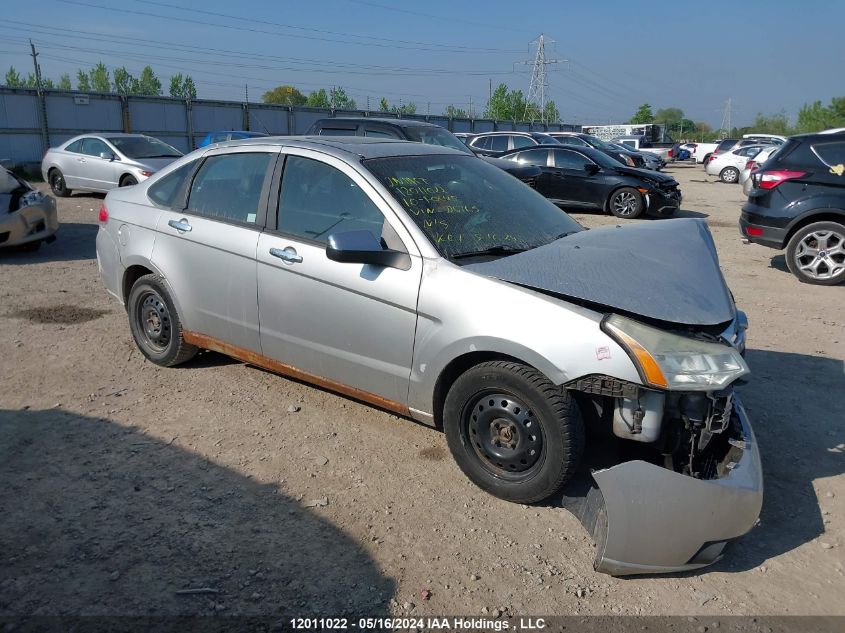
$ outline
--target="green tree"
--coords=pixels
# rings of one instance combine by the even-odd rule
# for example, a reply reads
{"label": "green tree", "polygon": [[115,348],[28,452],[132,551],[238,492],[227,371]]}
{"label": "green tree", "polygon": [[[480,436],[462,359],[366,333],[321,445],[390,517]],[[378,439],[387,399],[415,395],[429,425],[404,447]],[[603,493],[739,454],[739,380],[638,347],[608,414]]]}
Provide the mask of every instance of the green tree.
{"label": "green tree", "polygon": [[190,75],[186,75],[183,84],[183,98],[188,99],[194,100],[197,96],[197,91],[196,86],[194,81]]}
{"label": "green tree", "polygon": [[309,95],[305,104],[306,106],[318,108],[330,108],[329,98],[326,89],[322,88],[316,91],[312,91]]}
{"label": "green tree", "polygon": [[54,89],[55,85],[52,79],[48,78],[42,77],[42,88],[47,89]]}
{"label": "green tree", "polygon": [[416,113],[416,104],[413,102],[409,102],[409,103],[391,107],[391,112],[400,115],[407,115]]}
{"label": "green tree", "polygon": [[106,93],[111,92],[111,83],[108,69],[106,67],[101,61],[90,71],[90,79],[91,89],[96,92],[101,92]]}
{"label": "green tree", "polygon": [[11,65],[5,76],[5,85],[12,87],[22,87],[24,84],[24,82],[20,75]]}
{"label": "green tree", "polygon": [[157,96],[162,94],[162,87],[161,83],[150,66],[145,66],[142,70],[140,76],[132,82],[132,92],[140,95]]}
{"label": "green tree", "polygon": [[465,109],[457,108],[453,105],[449,105],[444,111],[444,115],[450,118],[469,118],[468,114]]}
{"label": "green tree", "polygon": [[384,97],[382,97],[379,104],[379,111],[384,112],[389,112],[390,108],[388,100]]}
{"label": "green tree", "polygon": [[30,88],[37,88],[37,79],[35,73],[28,73],[26,78],[24,81],[24,86]]}
{"label": "green tree", "polygon": [[263,102],[268,103],[286,105],[304,105],[307,100],[306,96],[293,86],[287,85],[282,85],[265,92],[262,98]]}
{"label": "green tree", "polygon": [[750,131],[755,132],[783,135],[785,136],[791,133],[787,117],[784,111],[775,114],[769,115],[758,113],[753,123],[750,127]]}
{"label": "green tree", "polygon": [[816,132],[835,127],[845,127],[845,97],[837,97],[832,99],[830,106],[823,106],[821,101],[816,101],[811,104],[805,104],[799,111],[796,126],[796,132],[802,133],[809,132]]}
{"label": "green tree", "polygon": [[684,112],[679,108],[672,107],[668,108],[660,109],[653,115],[653,122],[666,125],[667,129],[672,129],[678,127],[680,122],[684,117]]}
{"label": "green tree", "polygon": [[645,103],[639,107],[637,111],[630,120],[630,124],[635,124],[652,123],[654,120],[654,116],[650,104]]}
{"label": "green tree", "polygon": [[548,123],[555,123],[560,122],[561,117],[560,113],[555,104],[554,101],[548,101],[545,105],[543,116],[544,121]]}
{"label": "green tree", "polygon": [[123,95],[132,94],[135,80],[125,67],[118,67],[113,72],[113,86],[114,92]]}
{"label": "green tree", "polygon": [[193,80],[191,76],[187,75],[183,77],[182,73],[178,73],[172,76],[171,75],[169,91],[170,96],[183,99],[192,99],[196,98],[196,88]]}
{"label": "green tree", "polygon": [[350,98],[342,87],[332,87],[329,92],[329,99],[332,109],[353,110],[357,108],[356,102],[351,97]]}
{"label": "green tree", "polygon": [[508,98],[509,90],[506,84],[500,83],[496,88],[491,95],[485,108],[484,117],[496,120],[505,120],[512,119],[512,112]]}
{"label": "green tree", "polygon": [[170,81],[169,93],[171,97],[182,98],[183,96],[183,77],[182,73],[178,73],[171,76]]}
{"label": "green tree", "polygon": [[81,69],[77,71],[77,90],[85,92],[89,92],[91,89],[90,78],[88,73],[83,72]]}
{"label": "green tree", "polygon": [[71,81],[70,77],[68,73],[63,73],[60,77],[57,87],[62,90],[71,90],[72,88]]}

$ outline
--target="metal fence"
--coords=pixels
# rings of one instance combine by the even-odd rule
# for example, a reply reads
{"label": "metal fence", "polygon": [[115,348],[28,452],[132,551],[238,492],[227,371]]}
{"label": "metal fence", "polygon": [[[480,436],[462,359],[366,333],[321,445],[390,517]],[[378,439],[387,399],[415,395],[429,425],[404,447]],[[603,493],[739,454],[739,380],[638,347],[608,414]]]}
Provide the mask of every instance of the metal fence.
{"label": "metal fence", "polygon": [[[136,132],[154,136],[185,152],[190,151],[208,132],[228,130],[252,130],[277,135],[303,134],[320,118],[352,115],[365,116],[398,117],[394,114],[360,110],[350,111],[229,101],[199,100],[188,101],[165,97],[150,97],[54,90],[44,90],[41,95],[34,89],[0,87],[0,160],[13,164],[39,163],[47,147],[58,145],[78,134],[96,132]],[[454,132],[473,133],[502,130],[535,131],[579,131],[580,125],[529,123],[483,119],[452,119],[442,116],[406,115],[401,118],[432,122]]]}

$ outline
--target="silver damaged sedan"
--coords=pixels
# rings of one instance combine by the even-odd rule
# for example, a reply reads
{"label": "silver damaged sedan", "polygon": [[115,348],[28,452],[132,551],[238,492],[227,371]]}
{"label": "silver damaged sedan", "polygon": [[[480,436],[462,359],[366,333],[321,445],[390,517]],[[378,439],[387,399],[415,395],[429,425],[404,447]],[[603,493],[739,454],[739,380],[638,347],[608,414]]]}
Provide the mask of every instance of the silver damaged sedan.
{"label": "silver damaged sedan", "polygon": [[518,504],[544,501],[572,509],[597,541],[596,569],[616,575],[695,569],[718,560],[727,542],[747,532],[757,520],[762,500],[762,478],[757,444],[734,384],[749,372],[743,357],[746,323],[721,275],[712,237],[702,220],[680,219],[587,230],[526,185],[494,166],[455,150],[422,144],[357,137],[286,137],[237,141],[190,153],[138,186],[110,191],[101,210],[97,247],[99,269],[109,293],[126,306],[130,330],[140,350],[151,362],[168,367],[187,361],[200,349],[214,350],[441,428],[459,468],[482,490]]}

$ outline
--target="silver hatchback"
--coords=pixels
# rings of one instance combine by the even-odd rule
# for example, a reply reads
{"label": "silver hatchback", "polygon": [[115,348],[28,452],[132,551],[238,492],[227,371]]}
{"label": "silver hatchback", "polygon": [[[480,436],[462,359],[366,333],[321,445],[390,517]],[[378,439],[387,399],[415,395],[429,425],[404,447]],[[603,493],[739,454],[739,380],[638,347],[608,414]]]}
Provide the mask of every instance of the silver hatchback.
{"label": "silver hatchback", "polygon": [[73,190],[106,192],[114,188],[133,185],[143,181],[183,155],[179,150],[155,138],[139,134],[104,133],[83,135],[72,138],[56,148],[50,148],[44,156],[41,167],[43,180],[48,183],[56,196],[63,197],[70,195]]}
{"label": "silver hatchback", "polygon": [[239,141],[191,153],[139,186],[110,191],[101,210],[97,247],[99,269],[108,291],[127,308],[131,333],[143,354],[152,362],[167,367],[188,361],[200,349],[214,350],[444,429],[452,454],[467,477],[489,493],[510,501],[528,503],[570,495],[579,477],[591,480],[580,516],[598,541],[597,570],[618,574],[694,569],[718,560],[726,543],[752,528],[762,504],[762,480],[757,445],[733,383],[749,372],[743,358],[746,324],[722,278],[712,238],[703,221],[680,220],[587,230],[536,192],[503,171],[462,152],[429,145],[359,137],[289,137]]}

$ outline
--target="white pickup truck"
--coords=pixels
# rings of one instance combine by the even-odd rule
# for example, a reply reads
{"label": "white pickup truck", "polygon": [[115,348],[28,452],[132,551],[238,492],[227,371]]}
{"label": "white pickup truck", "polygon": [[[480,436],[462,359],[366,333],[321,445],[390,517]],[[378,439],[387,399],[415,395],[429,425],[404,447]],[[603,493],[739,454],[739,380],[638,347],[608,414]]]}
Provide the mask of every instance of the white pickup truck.
{"label": "white pickup truck", "polygon": [[702,143],[697,143],[692,155],[696,163],[705,163],[709,157],[718,147],[719,143]]}
{"label": "white pickup truck", "polygon": [[622,136],[613,139],[612,142],[630,147],[635,151],[652,153],[659,157],[665,162],[676,160],[677,156],[677,144],[665,143],[651,143],[643,136]]}

